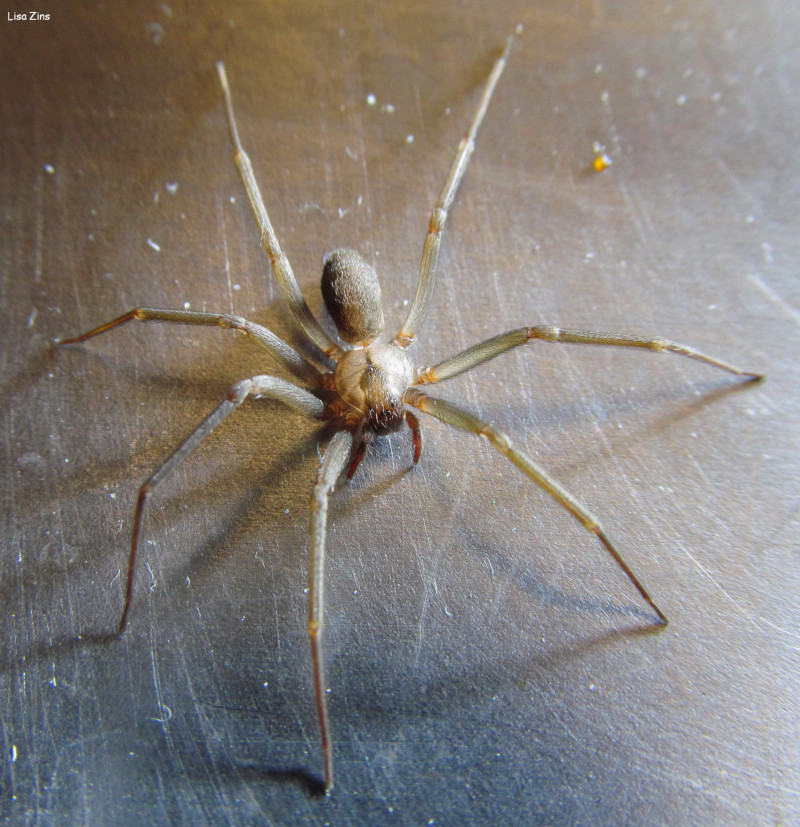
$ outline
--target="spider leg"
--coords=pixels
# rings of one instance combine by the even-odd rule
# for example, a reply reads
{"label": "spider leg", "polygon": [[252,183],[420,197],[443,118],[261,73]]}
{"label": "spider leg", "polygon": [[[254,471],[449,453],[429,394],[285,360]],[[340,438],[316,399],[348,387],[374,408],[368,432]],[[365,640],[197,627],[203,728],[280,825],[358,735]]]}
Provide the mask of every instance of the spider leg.
{"label": "spider leg", "polygon": [[319,466],[313,493],[311,531],[311,553],[309,569],[309,615],[308,626],[313,668],[316,700],[323,752],[325,788],[327,792],[333,787],[333,757],[326,697],[326,687],[322,641],[324,618],[324,583],[325,545],[329,496],[352,454],[354,436],[350,431],[343,430],[336,433],[329,443]]}
{"label": "spider leg", "polygon": [[191,434],[140,488],[134,518],[128,570],[125,601],[119,628],[120,635],[125,631],[133,594],[135,567],[146,503],[155,489],[175,471],[178,467],[212,431],[250,396],[275,399],[315,419],[324,418],[325,404],[308,391],[276,377],[260,375],[236,383],[229,391],[225,399]]}
{"label": "spider leg", "polygon": [[[375,438],[375,433],[368,429],[362,429],[360,433],[357,432],[355,438],[357,446],[348,470],[347,479],[352,479],[364,456],[367,447]],[[423,440],[418,418],[410,410],[405,410],[404,418],[412,433],[413,457],[413,465],[417,465],[422,455]]]}
{"label": "spider leg", "polygon": [[404,416],[407,423],[412,433],[413,455],[413,464],[416,465],[421,458],[423,446],[423,440],[419,420],[413,412],[406,410]]}
{"label": "spider leg", "polygon": [[473,346],[433,367],[423,368],[418,371],[415,384],[440,382],[458,375],[494,358],[513,348],[535,340],[610,346],[633,347],[662,352],[670,352],[691,358],[753,380],[761,379],[762,375],[742,370],[721,360],[702,353],[694,348],[659,337],[649,337],[579,330],[568,330],[546,325],[515,329]]}
{"label": "spider leg", "polygon": [[466,431],[487,437],[492,445],[546,491],[590,531],[595,534],[645,600],[655,612],[662,624],[666,625],[668,620],[606,535],[597,518],[571,494],[527,456],[514,447],[508,435],[476,416],[446,401],[429,396],[412,387],[406,394],[404,401],[446,423]]}
{"label": "spider leg", "polygon": [[236,124],[231,95],[223,62],[218,62],[216,65],[225,100],[230,133],[235,152],[235,160],[254,215],[261,231],[261,243],[271,262],[272,268],[281,289],[295,317],[310,339],[327,355],[334,358],[341,354],[341,348],[322,328],[305,301],[300,290],[287,257],[282,251],[266,210],[250,159],[241,144]]}
{"label": "spider leg", "polygon": [[80,343],[130,321],[161,322],[203,326],[213,326],[238,330],[245,333],[268,351],[276,361],[296,376],[315,386],[320,386],[323,374],[303,358],[289,345],[266,328],[236,315],[211,313],[196,311],[149,308],[136,308],[109,322],[76,337],[55,340],[56,344],[63,345]]}
{"label": "spider leg", "polygon": [[505,67],[512,41],[509,37],[504,53],[494,65],[466,134],[459,144],[446,180],[432,213],[423,249],[419,281],[409,313],[403,327],[393,342],[401,348],[407,348],[415,338],[421,328],[428,310],[434,288],[441,238],[448,213],[475,146],[475,139],[498,81]]}
{"label": "spider leg", "polygon": [[363,422],[362,426],[354,436],[354,441],[357,446],[354,452],[348,469],[347,476],[348,480],[352,479],[364,456],[368,446],[374,439],[374,432],[369,429],[363,428]]}

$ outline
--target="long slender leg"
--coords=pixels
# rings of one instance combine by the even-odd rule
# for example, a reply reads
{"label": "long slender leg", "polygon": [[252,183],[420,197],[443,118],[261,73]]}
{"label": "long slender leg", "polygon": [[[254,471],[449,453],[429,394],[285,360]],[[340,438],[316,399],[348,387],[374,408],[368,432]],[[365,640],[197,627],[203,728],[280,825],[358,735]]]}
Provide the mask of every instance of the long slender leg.
{"label": "long slender leg", "polygon": [[740,376],[744,376],[754,380],[762,378],[760,374],[742,370],[721,360],[704,354],[691,347],[659,337],[649,337],[578,330],[566,330],[546,325],[518,329],[496,336],[474,346],[434,366],[420,369],[417,374],[415,384],[440,382],[458,375],[494,358],[513,348],[535,340],[554,342],[643,348],[648,350],[674,353],[698,360]]}
{"label": "long slender leg", "polygon": [[325,409],[324,403],[308,391],[276,377],[260,375],[236,383],[230,390],[224,401],[213,411],[140,488],[134,518],[128,570],[125,602],[119,628],[120,635],[125,631],[132,600],[135,568],[145,507],[149,498],[157,487],[174,472],[177,468],[213,430],[250,396],[273,398],[313,418],[322,419]]}
{"label": "long slender leg", "polygon": [[422,432],[420,426],[419,420],[415,414],[406,409],[404,416],[407,423],[412,433],[413,455],[413,464],[416,465],[420,460],[422,455],[423,443]]}
{"label": "long slender leg", "polygon": [[441,237],[450,207],[474,149],[476,135],[484,117],[496,85],[505,67],[512,41],[510,37],[505,50],[493,67],[467,132],[459,144],[444,186],[433,210],[423,250],[419,282],[407,319],[393,342],[404,349],[409,346],[421,328],[428,310],[434,288]]}
{"label": "long slender leg", "polygon": [[[374,432],[366,428],[356,435],[355,440],[357,447],[353,455],[347,474],[347,480],[352,479],[363,458],[367,448],[375,438]],[[410,410],[404,410],[404,418],[412,434],[413,457],[412,461],[414,466],[419,463],[422,454],[423,440],[418,418]]]}
{"label": "long slender leg", "polygon": [[341,349],[319,324],[304,299],[295,278],[288,259],[281,249],[264,204],[253,170],[251,162],[240,141],[235,119],[231,95],[223,63],[219,61],[216,65],[224,95],[230,131],[235,151],[235,161],[261,232],[262,246],[271,261],[272,267],[281,289],[292,311],[302,328],[317,346],[329,356],[335,358],[341,353]]}
{"label": "long slender leg", "polygon": [[493,446],[545,490],[590,531],[595,534],[645,600],[655,612],[662,623],[666,625],[667,619],[608,538],[596,517],[571,494],[528,457],[514,447],[508,435],[474,415],[442,400],[428,396],[412,387],[406,394],[404,401],[446,423],[466,431],[485,436]]}
{"label": "long slender leg", "polygon": [[285,342],[266,328],[236,315],[194,311],[151,308],[136,308],[109,322],[76,337],[55,340],[56,344],[63,345],[80,343],[130,321],[161,322],[203,326],[212,326],[239,330],[245,333],[268,351],[276,361],[298,377],[315,386],[319,387],[323,374],[310,364]]}
{"label": "long slender leg", "polygon": [[367,448],[375,438],[374,432],[369,429],[362,429],[360,435],[356,435],[355,439],[357,447],[353,454],[348,470],[347,475],[348,480],[352,479],[364,456]]}
{"label": "long slender leg", "polygon": [[308,625],[314,677],[316,701],[320,728],[324,767],[325,788],[328,792],[333,787],[333,757],[326,697],[326,687],[322,639],[324,620],[324,586],[325,544],[327,528],[328,501],[338,479],[351,456],[354,440],[353,434],[348,431],[339,431],[329,443],[318,470],[312,501],[311,544],[311,556],[309,570],[309,618]]}

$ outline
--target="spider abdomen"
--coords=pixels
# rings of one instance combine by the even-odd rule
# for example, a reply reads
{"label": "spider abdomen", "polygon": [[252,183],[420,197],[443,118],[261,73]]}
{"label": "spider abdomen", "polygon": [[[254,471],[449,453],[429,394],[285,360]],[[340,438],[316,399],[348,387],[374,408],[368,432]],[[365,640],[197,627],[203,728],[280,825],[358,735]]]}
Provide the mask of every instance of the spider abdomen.
{"label": "spider abdomen", "polygon": [[338,249],[326,255],[321,285],[325,305],[335,324],[340,337],[351,345],[366,345],[374,341],[381,333],[384,323],[380,286],[374,269],[356,251],[349,249]]}
{"label": "spider abdomen", "polygon": [[376,344],[363,349],[349,351],[342,355],[337,365],[334,377],[336,389],[342,399],[366,418],[373,431],[380,433],[395,431],[402,423],[404,416],[403,398],[412,381],[414,369],[409,358],[402,350],[392,344]]}

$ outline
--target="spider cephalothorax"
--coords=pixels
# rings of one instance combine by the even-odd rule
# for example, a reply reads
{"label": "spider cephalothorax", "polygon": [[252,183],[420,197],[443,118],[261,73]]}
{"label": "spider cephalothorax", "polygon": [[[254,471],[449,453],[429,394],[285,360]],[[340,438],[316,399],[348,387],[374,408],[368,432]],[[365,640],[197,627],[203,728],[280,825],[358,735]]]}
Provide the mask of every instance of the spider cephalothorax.
{"label": "spider cephalothorax", "polygon": [[410,359],[402,350],[392,344],[371,344],[361,349],[348,351],[339,358],[334,375],[335,388],[343,401],[366,418],[371,429],[377,433],[389,433],[398,429],[403,420],[405,408],[404,398],[413,378],[413,367]]}
{"label": "spider cephalothorax", "polygon": [[[218,64],[237,164],[276,277],[289,306],[305,334],[310,357],[303,356],[264,327],[235,315],[183,310],[137,308],[78,337],[61,340],[62,344],[81,342],[131,320],[227,327],[243,332],[267,350],[274,360],[306,387],[264,374],[237,382],[224,399],[141,488],[134,517],[124,606],[119,629],[124,632],[131,604],[136,561],[145,506],[151,494],[214,429],[249,397],[275,399],[316,420],[331,420],[336,427],[320,463],[312,498],[311,555],[309,570],[309,631],[327,791],[333,784],[333,753],[328,719],[322,643],[325,547],[329,495],[347,469],[352,476],[370,438],[389,434],[407,422],[413,435],[413,462],[420,460],[421,438],[417,417],[408,407],[414,407],[460,429],[487,437],[491,445],[542,487],[590,531],[596,535],[658,617],[658,622],[666,624],[666,618],[609,540],[595,516],[524,453],[515,448],[510,437],[491,424],[449,402],[428,395],[418,386],[447,380],[516,347],[536,340],[631,347],[674,352],[752,379],[760,378],[685,346],[661,338],[571,330],[544,325],[515,329],[476,345],[432,367],[415,369],[405,351],[421,329],[433,292],[439,248],[447,214],[473,151],[475,137],[507,58],[511,42],[494,66],[467,132],[458,147],[443,188],[432,213],[424,246],[417,290],[404,325],[390,343],[376,343],[385,323],[377,274],[357,252],[341,248],[326,256],[322,284],[324,302],[335,324],[340,342],[335,341],[320,325],[307,306],[269,220],[250,162],[239,140],[226,76],[222,64]],[[317,367],[330,359],[336,363],[334,371]]]}

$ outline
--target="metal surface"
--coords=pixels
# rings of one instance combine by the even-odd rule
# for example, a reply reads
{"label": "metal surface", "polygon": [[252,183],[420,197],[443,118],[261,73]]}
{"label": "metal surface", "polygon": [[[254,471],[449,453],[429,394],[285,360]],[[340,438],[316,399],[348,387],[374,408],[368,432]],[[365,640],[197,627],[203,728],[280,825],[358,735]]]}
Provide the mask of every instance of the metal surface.
{"label": "metal surface", "polygon": [[[798,367],[798,20],[792,0],[654,3],[307,4],[63,4],[44,22],[2,22],[2,51],[2,511],[0,555],[0,810],[10,823],[246,824],[791,823],[798,819]],[[502,330],[540,322],[665,335],[769,376],[755,387],[679,357],[543,344],[516,351],[439,389],[515,434],[517,442],[594,510],[672,622],[664,632],[644,633],[652,616],[597,542],[487,445],[426,418],[424,460],[410,473],[411,442],[403,433],[374,447],[356,478],[333,498],[329,551],[327,652],[338,787],[327,801],[309,792],[321,768],[305,622],[309,503],[319,436],[312,425],[267,403],[247,404],[154,500],[128,634],[115,640],[136,488],[238,379],[272,369],[266,356],[231,332],[132,325],[79,347],[53,351],[52,337],[79,333],[139,304],[238,312],[293,340],[294,329],[263,254],[232,159],[214,61],[225,59],[242,131],[278,235],[314,311],[322,307],[318,286],[324,252],[342,245],[358,249],[381,275],[388,326],[399,326],[414,290],[429,211],[489,68],[517,23],[523,24],[448,223],[435,299],[415,355],[429,364]],[[614,162],[603,174],[591,173],[596,141]]]}

